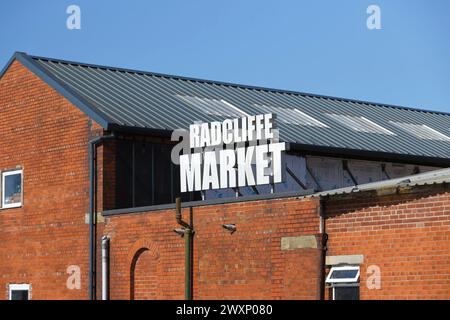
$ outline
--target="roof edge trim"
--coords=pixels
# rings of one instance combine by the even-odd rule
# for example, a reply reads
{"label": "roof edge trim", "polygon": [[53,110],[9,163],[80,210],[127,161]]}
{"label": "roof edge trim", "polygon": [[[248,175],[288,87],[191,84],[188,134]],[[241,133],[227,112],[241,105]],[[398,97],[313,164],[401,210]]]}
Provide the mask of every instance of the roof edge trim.
{"label": "roof edge trim", "polygon": [[15,52],[10,58],[3,68],[1,69],[0,74],[0,80],[9,68],[10,66],[20,53],[21,54],[26,54],[23,52]]}
{"label": "roof edge trim", "polygon": [[47,84],[59,93],[89,117],[91,118],[107,131],[109,127],[114,122],[101,112],[93,108],[85,99],[81,97],[66,86],[57,79],[52,76],[40,66],[29,56],[25,53],[21,52],[16,52],[10,60],[0,76],[1,77],[6,71],[14,60],[18,61]]}
{"label": "roof edge trim", "polygon": [[396,189],[406,187],[406,188],[422,186],[449,185],[450,179],[450,168],[443,168],[445,169],[440,169],[417,174],[373,182],[366,183],[358,185],[340,188],[324,191],[314,193],[311,197],[320,197],[325,198],[355,194],[365,192],[369,192]]}

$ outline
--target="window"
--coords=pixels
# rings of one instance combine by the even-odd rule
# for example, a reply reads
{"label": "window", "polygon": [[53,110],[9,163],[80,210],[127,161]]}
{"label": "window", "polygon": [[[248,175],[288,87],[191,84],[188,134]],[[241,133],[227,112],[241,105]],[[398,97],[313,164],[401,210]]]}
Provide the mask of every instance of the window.
{"label": "window", "polygon": [[327,114],[327,116],[340,123],[355,131],[359,132],[374,133],[378,134],[395,135],[394,133],[383,127],[364,117],[356,116],[343,115],[333,114]]}
{"label": "window", "polygon": [[326,280],[327,283],[342,283],[357,282],[359,278],[359,267],[357,266],[343,266],[339,267],[332,267],[330,271]]}
{"label": "window", "polygon": [[359,300],[359,285],[339,285],[333,287],[333,300]]}
{"label": "window", "polygon": [[390,123],[391,123],[404,131],[405,131],[421,139],[431,140],[446,141],[450,141],[450,137],[447,136],[427,126],[428,125],[418,124],[402,123],[390,121]]}
{"label": "window", "polygon": [[129,208],[174,203],[176,197],[181,197],[182,201],[201,200],[200,192],[181,194],[179,184],[179,166],[172,163],[171,156],[172,145],[139,141],[123,140],[117,140],[115,150],[115,170],[105,175],[114,174],[112,188],[107,186],[104,188],[108,190],[105,197],[104,206],[105,210]]}
{"label": "window", "polygon": [[2,173],[2,188],[1,186],[2,194],[2,208],[9,208],[20,207],[22,204],[22,170],[16,170],[14,171],[7,171]]}
{"label": "window", "polygon": [[359,279],[360,271],[359,266],[335,266],[337,267],[332,267],[326,279],[326,283],[331,284],[332,294],[333,300],[359,300]]}
{"label": "window", "polygon": [[292,108],[287,108],[275,107],[263,105],[254,105],[264,113],[272,113],[276,114],[278,120],[284,123],[304,126],[308,126],[328,128],[327,125],[295,108],[291,109]]}
{"label": "window", "polygon": [[9,300],[30,300],[30,287],[32,287],[28,284],[10,284],[9,287]]}

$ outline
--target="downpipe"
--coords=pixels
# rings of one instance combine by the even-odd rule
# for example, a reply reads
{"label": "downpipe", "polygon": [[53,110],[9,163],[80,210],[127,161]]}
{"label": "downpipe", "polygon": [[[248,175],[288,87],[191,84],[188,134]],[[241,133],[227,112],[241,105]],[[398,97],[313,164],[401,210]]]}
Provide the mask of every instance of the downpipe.
{"label": "downpipe", "polygon": [[96,228],[97,219],[96,210],[96,187],[97,177],[96,173],[97,165],[97,146],[107,140],[115,139],[114,133],[110,135],[97,137],[89,141],[89,300],[96,300],[97,296],[97,275],[96,271],[97,267],[96,258],[96,245],[97,241]]}
{"label": "downpipe", "polygon": [[323,205],[324,200],[320,197],[319,204],[319,223],[320,245],[320,280],[319,300],[325,300],[325,292],[326,288],[325,284],[326,274],[326,261],[327,247],[328,235],[325,230],[326,223],[326,219],[324,210]]}
{"label": "downpipe", "polygon": [[184,228],[182,236],[185,238],[185,300],[193,300],[193,280],[192,282],[193,274],[193,267],[192,263],[193,259],[193,238],[194,234],[192,216],[192,208],[190,208],[190,224],[182,220],[181,207],[181,198],[176,198],[176,220],[178,224]]}
{"label": "downpipe", "polygon": [[109,300],[109,259],[110,241],[109,237],[103,235],[102,240],[102,300]]}

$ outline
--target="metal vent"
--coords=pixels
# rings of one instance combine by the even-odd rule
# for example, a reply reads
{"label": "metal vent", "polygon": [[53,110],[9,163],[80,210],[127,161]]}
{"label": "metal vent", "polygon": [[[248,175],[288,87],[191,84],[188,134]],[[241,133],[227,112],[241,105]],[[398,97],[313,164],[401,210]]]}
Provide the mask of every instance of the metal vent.
{"label": "metal vent", "polygon": [[450,141],[450,137],[449,137],[426,125],[422,124],[417,124],[403,123],[390,121],[390,123],[407,132],[421,139],[432,140],[446,141]]}
{"label": "metal vent", "polygon": [[284,123],[305,126],[325,127],[327,128],[328,126],[312,117],[295,108],[291,109],[292,108],[286,109],[288,108],[275,107],[264,105],[259,105],[255,104],[255,106],[264,113],[273,113],[277,115],[277,120]]}
{"label": "metal vent", "polygon": [[359,132],[374,133],[378,134],[395,135],[394,133],[387,129],[383,127],[364,117],[334,114],[325,114],[329,117],[343,125],[355,131]]}
{"label": "metal vent", "polygon": [[200,111],[209,115],[225,117],[243,117],[249,115],[237,107],[226,101],[222,99],[218,100],[218,99],[203,98],[195,96],[174,95],[179,99]]}

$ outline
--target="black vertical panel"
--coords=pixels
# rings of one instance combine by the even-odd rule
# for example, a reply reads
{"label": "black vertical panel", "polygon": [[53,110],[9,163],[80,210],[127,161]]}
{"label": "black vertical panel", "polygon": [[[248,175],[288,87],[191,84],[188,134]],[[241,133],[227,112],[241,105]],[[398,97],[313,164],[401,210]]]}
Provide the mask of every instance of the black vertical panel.
{"label": "black vertical panel", "polygon": [[171,195],[172,197],[171,165],[172,167],[171,156],[171,150],[172,146],[163,144],[155,144],[154,147],[154,199],[153,204],[164,204],[172,202]]}
{"label": "black vertical panel", "polygon": [[[181,202],[185,202],[190,200],[190,196],[188,192],[182,193],[180,191],[180,166],[178,165],[173,165],[172,184],[172,186],[174,198],[181,197]],[[173,203],[176,199],[172,199]]]}
{"label": "black vertical panel", "polygon": [[115,182],[116,208],[128,208],[133,206],[132,197],[132,157],[133,159],[132,148],[133,150],[132,142],[128,140],[117,140],[116,163],[116,180]]}
{"label": "black vertical panel", "polygon": [[192,192],[180,194],[180,176],[179,165],[174,165],[171,160],[171,155],[172,145],[162,144],[152,144],[138,141],[122,140],[118,140],[117,144],[116,165],[116,184],[115,189],[116,199],[116,208],[127,208],[173,203],[176,197],[181,197],[183,202],[196,200],[200,200],[201,196],[200,192]]}
{"label": "black vertical panel", "polygon": [[191,201],[195,201],[202,200],[201,193],[200,191],[194,191],[196,192],[191,192],[190,195],[190,199]]}
{"label": "black vertical panel", "polygon": [[135,142],[134,147],[134,207],[147,206],[152,204],[152,145],[141,142]]}
{"label": "black vertical panel", "polygon": [[[172,174],[173,179],[172,183],[173,189],[174,198],[179,197],[181,197],[181,201],[184,202],[194,201],[197,200],[201,200],[201,192],[197,191],[198,192],[185,192],[181,193],[180,190],[180,166],[178,165],[173,165],[173,176]],[[174,199],[171,201],[173,202],[176,200]]]}
{"label": "black vertical panel", "polygon": [[174,165],[172,161],[171,163],[170,173],[171,175],[171,202],[175,202],[174,185]]}

